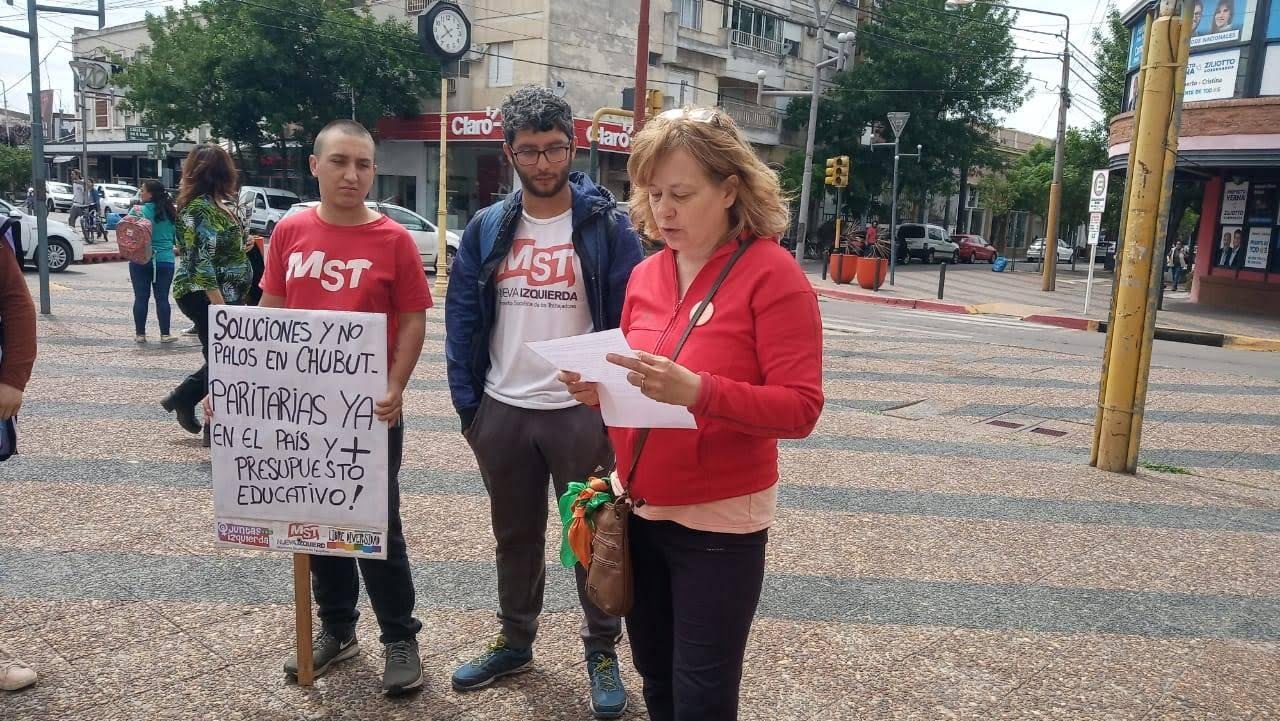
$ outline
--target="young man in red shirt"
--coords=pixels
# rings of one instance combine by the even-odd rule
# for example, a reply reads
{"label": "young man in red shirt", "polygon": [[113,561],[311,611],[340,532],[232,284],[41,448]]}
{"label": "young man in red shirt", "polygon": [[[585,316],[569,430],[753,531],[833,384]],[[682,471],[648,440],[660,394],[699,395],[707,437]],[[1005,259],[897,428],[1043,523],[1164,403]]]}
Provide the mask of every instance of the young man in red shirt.
{"label": "young man in red shirt", "polygon": [[[413,615],[415,595],[401,522],[398,477],[403,448],[402,396],[421,352],[425,334],[425,310],[433,305],[415,244],[406,229],[364,205],[376,173],[374,141],[366,129],[354,121],[339,120],[327,125],[316,138],[309,166],[320,187],[320,205],[282,220],[273,233],[262,281],[261,307],[333,310],[385,313],[388,319],[388,393],[376,406],[377,417],[389,425],[389,500],[387,560],[360,559],[358,565],[378,621],[385,650],[384,693],[399,694],[422,686],[422,672],[416,637],[422,625]],[[310,562],[321,630],[314,645],[316,675],[359,652],[355,634],[359,585],[356,559],[314,555]],[[285,662],[286,673],[297,674],[296,657]]]}

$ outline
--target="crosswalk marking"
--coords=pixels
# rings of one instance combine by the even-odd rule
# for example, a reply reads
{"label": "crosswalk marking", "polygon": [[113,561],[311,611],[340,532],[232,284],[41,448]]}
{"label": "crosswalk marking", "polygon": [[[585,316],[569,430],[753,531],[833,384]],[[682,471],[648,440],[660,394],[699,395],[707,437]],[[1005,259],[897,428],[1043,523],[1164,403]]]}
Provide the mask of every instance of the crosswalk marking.
{"label": "crosswalk marking", "polygon": [[1009,327],[1031,331],[1044,331],[1054,329],[1049,326],[1039,325],[1012,318],[999,318],[990,316],[974,315],[961,315],[931,314],[929,319],[952,323]]}
{"label": "crosswalk marking", "polygon": [[855,325],[838,321],[824,320],[823,324],[824,330],[842,334],[869,334],[881,332],[893,332],[916,336],[924,336],[965,340],[973,338],[969,335],[926,329],[916,327],[907,327],[875,322],[860,321],[865,325]]}

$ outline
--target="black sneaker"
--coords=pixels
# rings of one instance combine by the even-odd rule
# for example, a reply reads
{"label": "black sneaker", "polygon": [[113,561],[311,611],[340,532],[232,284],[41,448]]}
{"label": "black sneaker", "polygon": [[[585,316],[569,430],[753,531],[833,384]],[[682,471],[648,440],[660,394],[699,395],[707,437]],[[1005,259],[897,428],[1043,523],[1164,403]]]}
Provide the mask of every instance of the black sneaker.
{"label": "black sneaker", "polygon": [[[322,630],[315,639],[313,645],[313,657],[314,675],[318,677],[326,672],[335,663],[352,658],[358,654],[359,650],[358,641],[354,635],[347,640],[340,640],[327,631]],[[295,654],[287,659],[284,665],[285,673],[291,677],[296,679],[298,672],[298,662]]]}
{"label": "black sneaker", "polygon": [[383,692],[388,695],[399,695],[421,687],[423,680],[420,656],[416,640],[409,639],[384,644],[385,665],[384,669]]}

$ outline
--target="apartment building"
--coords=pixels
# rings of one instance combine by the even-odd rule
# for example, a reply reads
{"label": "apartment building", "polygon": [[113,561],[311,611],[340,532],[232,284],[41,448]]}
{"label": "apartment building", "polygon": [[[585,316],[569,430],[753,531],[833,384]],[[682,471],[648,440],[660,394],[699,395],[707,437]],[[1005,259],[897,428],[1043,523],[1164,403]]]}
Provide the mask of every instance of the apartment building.
{"label": "apartment building", "polygon": [[[592,114],[601,107],[632,107],[639,2],[597,2],[590,0],[511,0],[501,3],[459,1],[473,25],[473,52],[463,61],[449,84],[447,130],[449,227],[461,227],[481,208],[508,194],[518,181],[502,154],[500,103],[509,92],[528,83],[556,88],[576,111],[579,149],[576,168],[588,169],[587,130]],[[662,90],[666,106],[719,105],[741,125],[766,161],[780,162],[804,142],[801,135],[784,132],[780,121],[787,99],[756,104],[757,72],[764,69],[766,89],[808,90],[819,41],[835,46],[837,34],[854,29],[858,0],[838,0],[825,32],[819,35],[812,3],[783,0],[652,0],[649,19],[648,88]],[[412,119],[390,118],[380,124],[380,175],[375,192],[434,217],[438,176],[439,104],[435,99],[425,102],[423,114]],[[605,124],[600,140],[602,182],[621,197],[627,190],[625,166],[630,143],[630,123],[616,117]],[[432,5],[432,0],[400,0],[370,3],[370,11],[379,16],[412,19]]]}
{"label": "apartment building", "polygon": [[[54,159],[55,176],[65,179],[71,168],[78,168],[82,151],[87,149],[89,177],[111,182],[120,182],[136,185],[145,178],[159,178],[172,188],[178,182],[181,161],[196,143],[209,138],[208,129],[200,129],[166,143],[164,158],[155,159],[149,149],[156,142],[147,138],[149,129],[143,128],[139,115],[122,110],[122,92],[110,89],[89,95],[82,102],[78,91],[73,112],[76,117],[74,137],[63,136],[45,145],[46,156]],[[150,41],[144,21],[99,29],[75,28],[72,38],[73,57],[77,59],[105,60],[114,55],[132,59],[144,51]]]}

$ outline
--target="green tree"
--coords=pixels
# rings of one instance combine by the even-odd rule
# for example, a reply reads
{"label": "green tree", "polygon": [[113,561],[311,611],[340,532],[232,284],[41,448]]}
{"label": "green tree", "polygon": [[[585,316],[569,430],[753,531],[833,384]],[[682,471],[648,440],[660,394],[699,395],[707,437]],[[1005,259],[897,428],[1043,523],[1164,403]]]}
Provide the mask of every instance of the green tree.
{"label": "green tree", "polygon": [[417,113],[421,97],[438,93],[439,67],[420,52],[414,31],[405,22],[375,19],[365,8],[352,9],[352,2],[341,0],[203,0],[197,4],[148,16],[146,22],[151,45],[141,59],[127,62],[119,83],[127,89],[127,108],[142,113],[145,125],[190,130],[208,122],[215,136],[233,141],[239,149],[252,151],[269,143],[284,151],[287,140],[298,141],[305,150],[327,121],[351,116],[371,127],[381,116]]}
{"label": "green tree", "polygon": [[[1097,128],[1085,129],[1070,128],[1067,132],[1064,156],[1061,215],[1061,225],[1068,227],[1087,223],[1089,190],[1094,169],[1106,168],[1107,160],[1106,136]],[[1055,151],[1051,145],[1039,143],[1010,166],[1007,172],[1012,209],[1024,210],[1047,215],[1050,187],[1052,182]]]}
{"label": "green tree", "polygon": [[1094,53],[1092,60],[1099,71],[1096,84],[1099,106],[1104,112],[1103,120],[1109,123],[1110,119],[1121,113],[1123,97],[1125,90],[1129,62],[1130,32],[1124,25],[1120,14],[1113,4],[1108,7],[1106,20],[1092,30],[1092,42]]}
{"label": "green tree", "polygon": [[0,187],[5,188],[11,197],[25,196],[25,192],[31,181],[32,157],[30,146],[12,146],[0,143]]}
{"label": "green tree", "polygon": [[[988,167],[997,163],[990,136],[1001,116],[1016,109],[1024,101],[1027,75],[1009,28],[1016,14],[1005,7],[984,5],[951,12],[944,11],[944,0],[919,0],[913,3],[884,3],[869,15],[869,23],[858,33],[861,59],[851,70],[839,75],[823,100],[818,122],[815,160],[833,155],[851,155],[853,165],[846,203],[855,214],[872,207],[892,179],[893,153],[861,146],[860,139],[867,127],[874,124],[885,140],[893,138],[886,121],[887,112],[911,112],[911,116],[901,139],[902,152],[914,153],[917,143],[925,146],[922,160],[904,159],[899,170],[902,199],[954,190],[958,167]],[[801,128],[807,120],[808,101],[792,102],[787,115],[788,128]]]}

